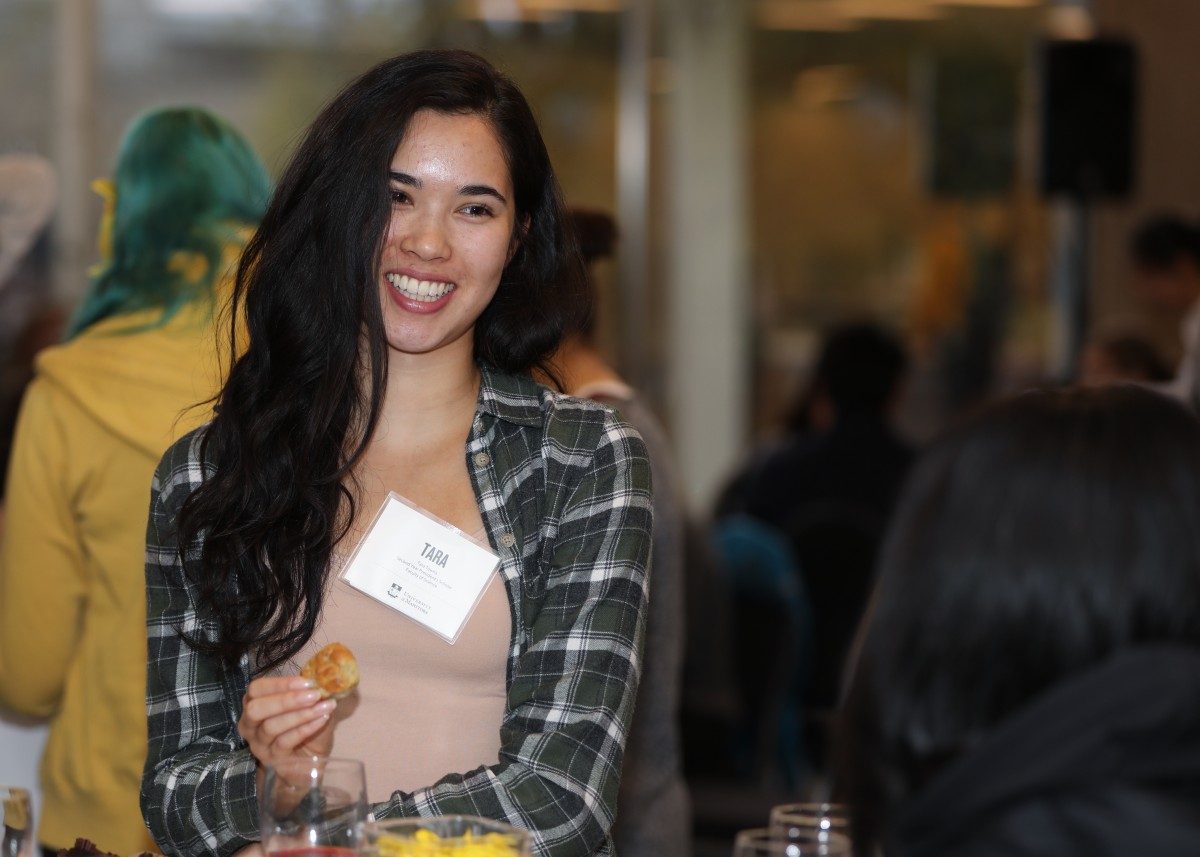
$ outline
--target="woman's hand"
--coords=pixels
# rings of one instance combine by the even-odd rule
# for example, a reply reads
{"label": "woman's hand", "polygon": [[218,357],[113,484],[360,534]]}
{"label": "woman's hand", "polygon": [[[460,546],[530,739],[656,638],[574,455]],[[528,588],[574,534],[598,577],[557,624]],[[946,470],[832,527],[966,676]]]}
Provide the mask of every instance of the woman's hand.
{"label": "woman's hand", "polygon": [[243,699],[242,714],[238,723],[238,732],[263,767],[283,758],[328,755],[332,749],[333,731],[330,719],[337,703],[333,700],[321,701],[321,694],[309,679],[294,677],[262,677],[251,682]]}

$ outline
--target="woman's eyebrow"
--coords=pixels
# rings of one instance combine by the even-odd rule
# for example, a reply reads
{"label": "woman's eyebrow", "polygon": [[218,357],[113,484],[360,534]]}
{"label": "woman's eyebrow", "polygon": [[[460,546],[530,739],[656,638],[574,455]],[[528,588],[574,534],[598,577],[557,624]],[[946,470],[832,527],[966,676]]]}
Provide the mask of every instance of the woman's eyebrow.
{"label": "woman's eyebrow", "polygon": [[422,182],[418,179],[406,173],[393,170],[389,170],[389,174],[391,179],[401,184],[419,189],[422,187]]}
{"label": "woman's eyebrow", "polygon": [[[507,199],[497,190],[492,186],[480,184],[465,185],[458,190],[460,196],[491,196],[503,204],[507,204]],[[423,187],[422,180],[401,171],[389,170],[390,179],[403,185],[419,189]]]}
{"label": "woman's eyebrow", "polygon": [[503,204],[507,204],[507,201],[503,195],[493,187],[486,185],[468,185],[459,189],[459,194],[465,196],[488,196],[493,197]]}

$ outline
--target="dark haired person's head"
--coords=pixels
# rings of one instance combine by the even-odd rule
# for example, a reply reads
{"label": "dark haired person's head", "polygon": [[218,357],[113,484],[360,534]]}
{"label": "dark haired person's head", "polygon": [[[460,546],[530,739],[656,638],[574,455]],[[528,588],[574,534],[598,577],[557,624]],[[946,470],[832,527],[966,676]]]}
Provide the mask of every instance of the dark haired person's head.
{"label": "dark haired person's head", "polygon": [[[580,262],[566,224],[560,189],[532,110],[516,85],[479,56],[464,51],[430,50],[406,54],[384,61],[347,86],[319,115],[287,168],[245,263],[252,343],[257,322],[286,320],[308,327],[315,311],[325,316],[325,333],[311,338],[324,349],[331,327],[338,339],[358,340],[360,326],[370,329],[370,346],[381,350],[383,339],[379,310],[380,263],[391,210],[391,161],[414,120],[425,111],[448,116],[475,116],[485,121],[503,150],[513,189],[513,250],[494,297],[474,327],[477,358],[503,370],[526,372],[550,354],[583,296]],[[287,273],[288,288],[282,288],[281,273]]]}
{"label": "dark haired person's head", "polygon": [[1152,344],[1139,336],[1125,334],[1105,338],[1088,345],[1083,354],[1081,364],[1080,383],[1091,386],[1113,383],[1162,383],[1170,380],[1172,376],[1171,370]]}
{"label": "dark haired person's head", "polygon": [[[354,496],[344,485],[376,428],[391,357],[466,345],[476,360],[502,371],[521,373],[542,367],[586,300],[581,265],[550,160],[531,108],[514,83],[481,58],[466,51],[428,50],[384,60],[347,86],[316,118],[283,174],[270,205],[241,262],[234,307],[243,310],[249,342],[231,371],[205,444],[216,471],[184,509],[185,532],[206,532],[204,564],[215,572],[204,585],[207,602],[224,618],[219,653],[230,660],[255,647],[267,665],[293,654],[311,632],[320,608],[320,585],[330,551],[352,516]],[[481,182],[472,170],[440,173],[424,153],[428,145],[459,153],[489,174]],[[247,557],[265,557],[269,571],[256,566],[232,582]],[[411,168],[409,162],[429,165],[428,173]]]}
{"label": "dark haired person's head", "polygon": [[1158,214],[1141,222],[1131,238],[1129,248],[1137,280],[1137,288],[1151,300],[1173,310],[1185,309],[1200,296],[1200,226],[1173,214]]}
{"label": "dark haired person's head", "polygon": [[91,286],[69,326],[68,339],[103,319],[147,309],[162,309],[161,324],[191,300],[208,298],[224,268],[223,255],[226,247],[239,248],[266,208],[271,190],[267,171],[245,138],[226,121],[201,108],[180,107],[151,110],[134,119],[122,140],[112,178],[96,184],[109,206],[101,230],[102,260]]}
{"label": "dark haired person's head", "polygon": [[571,208],[568,212],[570,227],[577,241],[586,269],[589,298],[586,308],[577,319],[578,330],[587,339],[594,335],[597,322],[596,309],[600,302],[596,289],[595,273],[592,267],[597,261],[612,258],[615,254],[618,235],[616,223],[612,216],[603,211],[583,208]]}
{"label": "dark haired person's head", "polygon": [[991,407],[936,445],[919,464],[908,481],[881,557],[871,611],[864,622],[844,707],[840,735],[842,785],[850,801],[864,854],[895,824],[898,809],[948,764],[977,746],[996,726],[1059,682],[1132,647],[1160,644],[1200,647],[1200,422],[1181,405],[1140,387],[1122,386],[1088,390],[1030,393]]}
{"label": "dark haired person's head", "polygon": [[590,265],[599,260],[611,258],[615,253],[618,234],[615,221],[612,216],[603,211],[584,208],[571,208],[568,212],[569,220],[585,264]]}
{"label": "dark haired person's head", "polygon": [[[810,384],[794,409],[790,422],[795,430],[811,429],[813,421],[819,426],[830,418],[834,421],[848,417],[883,418],[896,396],[907,367],[907,355],[898,338],[878,325],[867,323],[856,323],[837,328],[828,335],[820,351]],[[813,412],[833,411],[829,418],[818,418]]]}

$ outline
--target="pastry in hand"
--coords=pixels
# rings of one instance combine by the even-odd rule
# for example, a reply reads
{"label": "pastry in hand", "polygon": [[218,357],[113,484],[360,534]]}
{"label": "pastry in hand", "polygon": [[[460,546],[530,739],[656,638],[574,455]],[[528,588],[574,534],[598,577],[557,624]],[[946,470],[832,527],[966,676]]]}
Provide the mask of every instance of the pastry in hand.
{"label": "pastry in hand", "polygon": [[322,694],[323,698],[341,699],[349,695],[359,683],[359,669],[353,653],[344,645],[339,642],[333,642],[322,648],[306,663],[301,672],[301,676],[313,680]]}

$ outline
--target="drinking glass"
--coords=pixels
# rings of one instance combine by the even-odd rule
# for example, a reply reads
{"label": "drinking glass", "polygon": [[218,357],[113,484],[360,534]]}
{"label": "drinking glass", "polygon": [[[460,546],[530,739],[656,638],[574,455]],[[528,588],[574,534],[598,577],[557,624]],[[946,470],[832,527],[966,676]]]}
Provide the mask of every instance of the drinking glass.
{"label": "drinking glass", "polygon": [[0,842],[0,857],[34,857],[34,831],[32,805],[29,791],[23,788],[0,785],[0,819],[3,833]]}
{"label": "drinking glass", "polygon": [[461,850],[464,854],[475,849],[477,854],[480,843],[486,846],[489,857],[531,857],[531,844],[528,832],[497,821],[471,816],[451,815],[447,816],[377,821],[366,824],[367,847],[364,854],[374,857],[422,857],[429,854],[448,855]]}
{"label": "drinking glass", "polygon": [[822,836],[814,833],[797,831],[794,835],[785,838],[767,828],[759,828],[738,832],[734,844],[733,857],[853,857],[849,840],[839,834],[827,832]]}
{"label": "drinking glass", "polygon": [[849,838],[849,818],[844,804],[812,802],[780,805],[772,808],[768,827],[778,836],[786,837],[802,832],[810,832],[820,835],[834,833]]}
{"label": "drinking glass", "polygon": [[267,767],[260,805],[260,825],[262,845],[265,852],[274,857],[352,857],[362,848],[364,827],[369,811],[366,795],[365,774],[362,762],[348,759],[314,757],[284,760]]}

